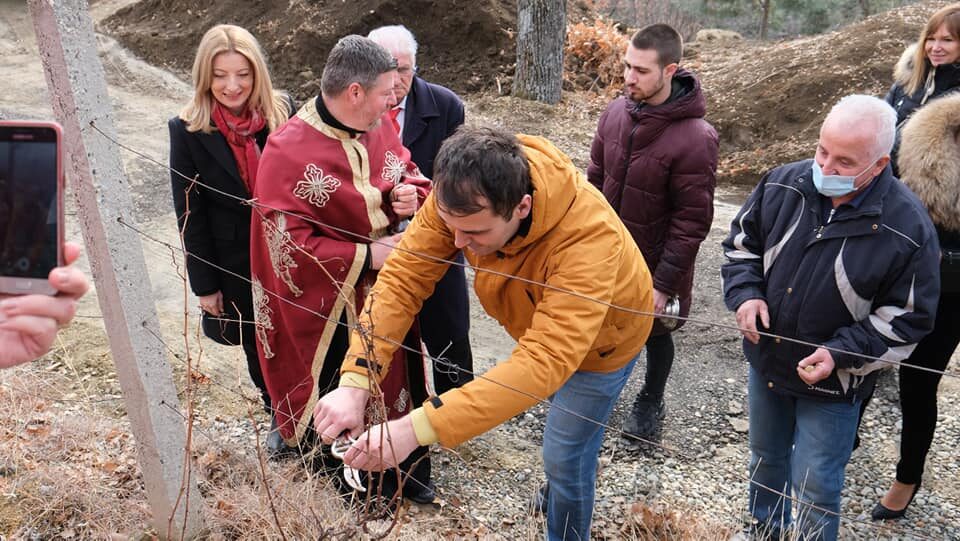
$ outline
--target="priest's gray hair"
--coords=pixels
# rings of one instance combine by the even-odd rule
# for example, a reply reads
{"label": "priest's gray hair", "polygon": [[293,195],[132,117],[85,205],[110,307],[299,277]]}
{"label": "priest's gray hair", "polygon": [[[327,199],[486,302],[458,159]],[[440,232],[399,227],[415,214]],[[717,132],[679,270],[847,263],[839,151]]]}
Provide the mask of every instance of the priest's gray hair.
{"label": "priest's gray hair", "polygon": [[381,74],[397,69],[397,62],[386,49],[369,39],[359,35],[349,35],[340,39],[329,53],[321,78],[321,91],[326,96],[333,97],[338,96],[342,93],[353,83],[359,83],[365,90],[373,87]]}

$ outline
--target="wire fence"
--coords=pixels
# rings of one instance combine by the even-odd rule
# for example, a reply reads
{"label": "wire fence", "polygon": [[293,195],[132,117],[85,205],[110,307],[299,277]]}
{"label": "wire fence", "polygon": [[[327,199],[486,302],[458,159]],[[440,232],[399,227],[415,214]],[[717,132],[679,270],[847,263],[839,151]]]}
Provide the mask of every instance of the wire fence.
{"label": "wire fence", "polygon": [[[692,464],[697,464],[697,457],[690,452],[654,441],[645,440],[626,433],[617,428],[560,407],[551,403],[547,397],[534,396],[502,382],[493,381],[481,374],[467,370],[442,358],[435,358],[423,355],[432,363],[452,371],[459,371],[479,379],[485,379],[512,393],[520,394],[541,404],[546,408],[558,408],[569,414],[602,427],[610,434],[640,443],[680,458]],[[720,471],[728,476],[773,492],[785,500],[790,500],[799,508],[813,508],[824,514],[838,516],[842,522],[860,525],[878,532],[891,532],[891,526],[877,524],[867,519],[837,513],[814,506],[780,490],[757,483],[749,474],[724,468],[712,467],[710,471],[703,469],[701,473],[715,475]],[[183,279],[183,258],[191,257],[222,272],[226,272],[249,282],[248,278],[238,275],[149,233],[117,216],[117,221],[158,249],[154,254],[162,253],[173,258],[171,265],[179,277]],[[663,317],[662,315],[637,310],[594,299],[584,295],[532,280],[438,258],[430,255],[411,252],[417,257],[452,265],[462,265],[478,273],[489,272],[511,280],[516,280],[573,296],[642,317]],[[91,127],[112,143],[182,177],[195,187],[202,187],[228,197],[233,197],[257,211],[284,212],[261,204],[254,200],[247,200],[233,196],[203,183],[200,179],[186,177],[157,160],[118,141],[98,129],[92,122]],[[902,362],[886,360],[854,352],[839,350],[803,340],[761,331],[760,335],[814,347],[823,347],[832,351],[860,357],[870,362],[879,362],[898,366],[902,369],[915,369],[938,373],[950,377],[958,376],[949,372],[935,370]],[[207,382],[237,397],[250,407],[259,406],[259,398],[245,395],[238,386],[222,383],[216,378],[201,373]],[[332,226],[312,217],[296,214],[297,218],[321,227],[354,237],[358,242],[375,243],[380,241],[346,230]],[[184,352],[170,346],[162,337],[150,332],[173,357],[185,366],[189,378],[191,373],[191,351]],[[371,333],[352,324],[328,319],[338,325],[345,325],[353,331],[357,331],[420,355],[423,351],[412,349],[397,341]],[[691,324],[718,328],[739,334],[741,330],[737,326],[690,317],[676,317]],[[272,291],[264,290],[265,293],[304,312],[305,317],[328,318],[316,310],[289,300]],[[892,531],[920,539],[930,539],[920,531],[894,526]],[[448,507],[479,524],[485,523],[471,515],[467,509],[455,505]],[[260,433],[256,438],[257,456],[263,457],[260,451]],[[111,398],[88,402],[93,403],[115,401],[119,398]],[[101,316],[83,313],[80,317],[96,319]],[[201,431],[201,435],[213,441],[217,438]],[[176,411],[186,419],[190,418],[189,412]],[[498,530],[487,524],[487,528],[494,532]],[[283,504],[297,505],[293,501]]]}

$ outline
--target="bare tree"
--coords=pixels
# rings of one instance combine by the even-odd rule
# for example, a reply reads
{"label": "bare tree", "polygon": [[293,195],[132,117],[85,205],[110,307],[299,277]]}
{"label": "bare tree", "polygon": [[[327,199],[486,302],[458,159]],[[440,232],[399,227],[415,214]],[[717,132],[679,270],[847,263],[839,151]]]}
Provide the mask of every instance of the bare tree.
{"label": "bare tree", "polygon": [[686,41],[691,39],[701,27],[695,16],[682,11],[672,0],[633,0],[635,17],[632,22],[637,28],[657,23],[668,24],[680,33]]}
{"label": "bare tree", "polygon": [[566,11],[565,0],[518,0],[517,8],[518,30],[516,49],[517,53],[517,61],[512,93],[518,97],[553,104],[558,103],[561,97],[563,68],[563,50],[566,33]]}
{"label": "bare tree", "polygon": [[760,39],[767,39],[770,16],[772,11],[772,0],[755,0],[755,4],[762,12],[760,27]]}

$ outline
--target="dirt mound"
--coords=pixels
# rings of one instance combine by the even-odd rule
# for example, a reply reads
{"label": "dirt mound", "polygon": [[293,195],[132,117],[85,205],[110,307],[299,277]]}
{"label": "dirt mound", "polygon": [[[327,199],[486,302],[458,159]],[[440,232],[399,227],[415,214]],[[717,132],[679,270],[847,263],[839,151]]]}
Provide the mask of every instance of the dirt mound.
{"label": "dirt mound", "polygon": [[495,88],[497,74],[510,74],[515,58],[513,37],[516,25],[516,8],[514,0],[292,0],[288,2],[221,2],[210,0],[142,0],[119,11],[102,23],[103,29],[150,63],[168,68],[188,78],[196,48],[204,32],[215,23],[231,23],[245,27],[258,37],[267,55],[276,86],[287,90],[301,100],[317,93],[324,61],[330,49],[340,37],[352,33],[363,34],[383,24],[405,24],[416,36],[421,46],[417,57],[421,75],[464,93]]}
{"label": "dirt mound", "polygon": [[[102,23],[103,29],[147,61],[187,76],[201,34],[214,24],[228,22],[244,26],[258,36],[268,55],[276,85],[302,100],[317,93],[324,59],[337,38],[350,33],[364,34],[378,25],[400,23],[412,29],[422,46],[417,56],[422,75],[462,93],[508,94],[515,58],[516,7],[514,0],[291,0],[287,2],[261,2],[229,3],[206,0],[142,0],[123,9]],[[773,42],[707,39],[692,43],[684,65],[700,75],[708,100],[708,117],[721,135],[720,180],[752,184],[770,167],[813,155],[818,128],[830,107],[844,94],[865,93],[882,96],[890,85],[893,64],[941,2],[930,0],[882,13],[825,35]],[[607,92],[623,83],[619,78],[619,52],[609,48],[616,80],[605,90],[597,75],[602,55],[587,63],[567,62],[565,89]],[[586,1],[568,2],[568,22],[595,21]],[[569,49],[580,26],[592,31],[587,41],[600,43],[593,34],[607,28],[603,22],[572,25]],[[582,103],[589,92],[565,93],[565,99]]]}
{"label": "dirt mound", "polygon": [[940,2],[925,2],[879,14],[831,33],[789,41],[729,43],[713,47],[703,43],[697,56],[687,65],[699,73],[708,99],[708,117],[720,134],[722,155],[719,176],[727,180],[754,183],[763,172],[773,166],[813,155],[820,125],[829,109],[842,96],[853,93],[865,93],[883,97],[891,84],[893,66],[906,46],[915,41],[920,29],[932,13],[941,6]]}

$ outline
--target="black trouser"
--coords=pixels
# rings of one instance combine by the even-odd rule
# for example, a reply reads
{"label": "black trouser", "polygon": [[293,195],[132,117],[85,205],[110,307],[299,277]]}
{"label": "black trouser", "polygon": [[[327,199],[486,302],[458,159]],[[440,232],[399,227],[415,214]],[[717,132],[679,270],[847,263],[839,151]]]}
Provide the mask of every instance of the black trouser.
{"label": "black trouser", "polygon": [[428,352],[432,358],[434,391],[438,395],[452,389],[457,388],[473,380],[473,366],[472,351],[469,338],[465,337],[461,339],[452,340],[441,346],[434,344],[426,343]]}
{"label": "black trouser", "polygon": [[248,336],[244,336],[242,345],[245,355],[249,374],[252,381],[259,391],[266,411],[272,415],[271,400],[267,390],[259,359],[255,337],[252,334]]}
{"label": "black trouser", "polygon": [[[904,367],[899,368],[899,385],[902,422],[900,457],[897,467],[896,480],[906,484],[918,484],[921,480],[927,454],[931,445],[935,430],[938,412],[937,405],[937,390],[942,374]],[[940,297],[934,330],[922,340],[905,363],[943,371],[960,342],[960,293],[945,293]],[[861,404],[861,419],[868,403],[871,397],[867,397]]]}
{"label": "black trouser", "polygon": [[646,354],[646,364],[645,381],[641,393],[653,396],[662,396],[672,367],[675,351],[674,343],[672,339],[672,332],[656,336],[650,336],[645,344]]}
{"label": "black trouser", "polygon": [[[473,363],[471,346],[469,340],[469,305],[466,281],[463,266],[451,265],[435,286],[434,293],[424,301],[419,317],[421,336],[430,356],[435,359],[431,364],[435,393],[439,395],[447,391],[461,386],[473,379]],[[462,253],[458,253],[453,259],[460,263],[465,262]]]}

